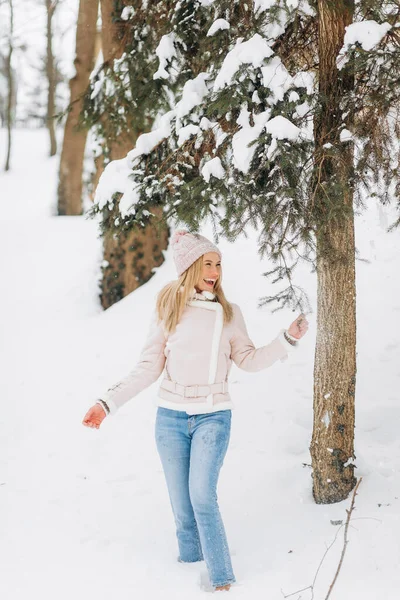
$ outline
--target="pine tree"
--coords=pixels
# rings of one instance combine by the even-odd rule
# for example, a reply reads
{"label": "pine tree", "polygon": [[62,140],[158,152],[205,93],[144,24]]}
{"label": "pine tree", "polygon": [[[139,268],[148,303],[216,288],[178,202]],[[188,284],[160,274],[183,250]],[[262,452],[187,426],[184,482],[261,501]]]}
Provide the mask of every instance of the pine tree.
{"label": "pine tree", "polygon": [[[196,0],[192,2],[175,2],[169,13],[168,28],[158,47],[159,64],[153,67],[157,78],[162,73],[160,92],[169,98],[168,110],[160,104],[152,131],[139,136],[135,149],[116,165],[112,161],[105,170],[91,214],[101,213],[105,227],[118,232],[146,225],[153,206],[160,206],[164,218],[177,220],[196,232],[206,217],[213,221],[215,233],[233,240],[251,225],[258,230],[260,256],[267,254],[276,266],[266,275],[282,286],[273,297],[262,298],[261,302],[307,310],[307,295],[293,284],[293,273],[299,261],[308,261],[316,268],[318,279],[318,328],[314,380],[314,431],[311,445],[314,499],[320,504],[344,500],[356,483],[354,472],[354,424],[356,369],[354,209],[360,209],[366,196],[374,196],[384,202],[399,195],[399,129],[397,116],[400,81],[399,10],[394,2],[338,0],[254,0],[253,4],[239,0]],[[106,218],[118,205],[118,218]]]}

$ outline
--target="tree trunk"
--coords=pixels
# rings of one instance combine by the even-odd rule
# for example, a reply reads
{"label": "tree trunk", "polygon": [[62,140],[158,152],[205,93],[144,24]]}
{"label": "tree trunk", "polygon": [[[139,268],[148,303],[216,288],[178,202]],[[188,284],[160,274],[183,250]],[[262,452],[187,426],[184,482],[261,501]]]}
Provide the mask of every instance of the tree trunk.
{"label": "tree trunk", "polygon": [[[314,423],[311,447],[313,474],[313,493],[316,503],[333,503],[345,499],[355,485],[354,466],[355,385],[356,379],[356,306],[353,192],[351,183],[353,164],[353,151],[352,142],[340,142],[340,130],[343,125],[343,109],[341,102],[343,95],[352,89],[354,82],[349,65],[340,72],[336,66],[336,58],[343,44],[345,27],[352,22],[354,3],[348,0],[318,0],[319,44],[319,84],[320,100],[319,111],[315,121],[315,148],[316,178],[314,190],[315,206],[317,213],[317,260],[318,294],[317,338],[314,371]],[[346,115],[346,125],[351,124],[351,115]]]}
{"label": "tree trunk", "polygon": [[[164,261],[162,250],[166,249],[168,242],[168,229],[166,225],[157,228],[154,224],[150,224],[143,229],[121,233],[116,236],[107,233],[104,238],[104,256],[105,264],[102,268],[103,274],[101,284],[101,293],[100,297],[102,306],[106,309],[149,280],[152,275],[153,268],[161,265]],[[124,51],[125,29],[130,26],[124,21],[119,21],[115,17],[120,15],[124,4],[114,0],[101,0],[102,32],[102,44],[104,61],[111,63],[116,58],[120,58]],[[110,150],[110,160],[122,159],[134,146],[143,126],[139,122],[135,131],[127,130],[116,139],[108,138],[107,143]],[[98,159],[96,178],[97,182],[104,167],[104,161]],[[159,208],[151,210],[155,215],[162,216]],[[107,122],[103,121],[104,130],[107,131]],[[119,213],[114,207],[116,218]],[[115,12],[117,7],[119,12]]]}
{"label": "tree trunk", "polygon": [[101,293],[100,298],[102,306],[106,309],[148,281],[151,277],[153,268],[161,265],[164,261],[162,250],[166,249],[168,242],[168,228],[157,229],[155,225],[149,225],[135,232],[119,233],[116,239],[110,234],[106,234],[104,241],[104,258],[106,262],[102,269],[103,275],[101,285]]}
{"label": "tree trunk", "polygon": [[99,0],[80,0],[76,33],[76,54],[74,62],[76,73],[70,81],[70,109],[65,125],[63,144],[60,162],[58,193],[58,215],[82,215],[82,186],[83,164],[87,133],[85,129],[78,129],[79,117],[83,104],[83,96],[89,83],[89,78],[95,64],[95,54],[96,34]]}
{"label": "tree trunk", "polygon": [[47,110],[47,127],[49,132],[50,142],[50,156],[54,156],[57,151],[57,144],[56,140],[54,119],[55,111],[55,90],[56,84],[54,60],[52,45],[52,20],[56,6],[56,2],[53,0],[46,0],[47,20],[47,28],[46,32],[47,36],[46,63],[46,72],[48,83]]}
{"label": "tree trunk", "polygon": [[10,18],[9,24],[10,28],[9,35],[9,42],[8,53],[5,62],[5,67],[8,90],[6,114],[7,130],[7,148],[5,166],[4,168],[7,172],[10,168],[10,164],[12,140],[13,103],[14,97],[14,85],[12,67],[13,43],[14,21],[13,4],[12,0],[9,0]]}

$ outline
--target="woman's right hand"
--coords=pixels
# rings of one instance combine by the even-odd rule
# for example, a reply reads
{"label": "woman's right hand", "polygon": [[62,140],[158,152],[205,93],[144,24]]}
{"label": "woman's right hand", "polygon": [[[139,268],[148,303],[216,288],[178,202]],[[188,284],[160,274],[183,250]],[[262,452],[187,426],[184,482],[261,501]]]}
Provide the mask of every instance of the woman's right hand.
{"label": "woman's right hand", "polygon": [[106,412],[99,404],[95,404],[89,409],[84,418],[82,424],[88,427],[100,429],[99,428],[102,422],[106,416]]}

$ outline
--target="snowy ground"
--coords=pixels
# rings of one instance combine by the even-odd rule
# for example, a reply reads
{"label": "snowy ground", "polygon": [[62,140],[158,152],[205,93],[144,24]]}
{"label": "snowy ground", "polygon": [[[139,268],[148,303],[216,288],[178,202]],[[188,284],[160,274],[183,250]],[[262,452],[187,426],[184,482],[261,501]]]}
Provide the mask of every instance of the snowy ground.
{"label": "snowy ground", "polygon": [[[127,599],[192,599],[205,597],[199,583],[205,571],[205,564],[179,565],[172,515],[154,438],[156,384],[105,421],[99,432],[84,428],[80,422],[88,407],[106,388],[130,370],[140,351],[157,290],[175,275],[171,255],[149,283],[105,312],[99,307],[97,285],[102,250],[96,224],[81,217],[55,217],[57,159],[46,158],[47,141],[46,132],[16,131],[12,173],[0,175],[0,249],[3,290],[0,296],[1,333],[0,428],[0,597],[5,600]],[[338,529],[330,520],[345,520],[349,501],[329,506],[316,506],[312,500],[308,449],[312,422],[312,382],[315,313],[309,315],[310,330],[299,351],[289,360],[255,375],[234,369],[230,379],[235,404],[231,444],[220,479],[219,496],[238,583],[229,593],[232,598],[278,600],[311,584],[327,546],[333,541]],[[363,477],[349,534],[350,541],[343,567],[330,600],[397,600],[399,596],[400,484],[399,420],[400,350],[399,340],[400,278],[396,271],[400,246],[399,233],[385,233],[389,213],[373,206],[357,220],[357,241],[362,257],[371,262],[358,262],[358,357],[356,443],[357,475]],[[253,239],[230,245],[222,241],[226,295],[241,306],[255,344],[266,343],[295,317],[288,311],[271,314],[268,309],[257,310],[257,298],[268,293]],[[314,589],[314,600],[324,600],[335,571],[342,546],[343,528],[320,570]],[[298,276],[315,306],[315,278],[304,269]],[[297,600],[312,600],[310,589],[289,596]],[[0,148],[4,148],[4,132],[0,131]]]}

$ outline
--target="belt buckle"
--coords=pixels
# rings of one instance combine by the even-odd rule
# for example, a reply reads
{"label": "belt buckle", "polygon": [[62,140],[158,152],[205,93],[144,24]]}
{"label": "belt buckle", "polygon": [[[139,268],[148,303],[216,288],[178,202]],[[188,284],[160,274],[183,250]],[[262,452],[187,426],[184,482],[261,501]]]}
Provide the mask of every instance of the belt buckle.
{"label": "belt buckle", "polygon": [[[195,386],[186,386],[185,389],[184,397],[188,397],[190,398],[197,397],[198,393],[198,385],[193,385]],[[194,393],[190,393],[189,390],[194,390]]]}

